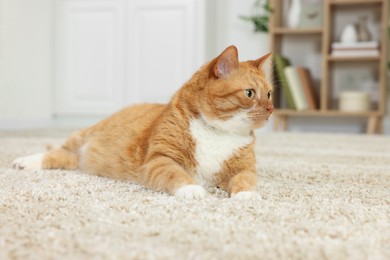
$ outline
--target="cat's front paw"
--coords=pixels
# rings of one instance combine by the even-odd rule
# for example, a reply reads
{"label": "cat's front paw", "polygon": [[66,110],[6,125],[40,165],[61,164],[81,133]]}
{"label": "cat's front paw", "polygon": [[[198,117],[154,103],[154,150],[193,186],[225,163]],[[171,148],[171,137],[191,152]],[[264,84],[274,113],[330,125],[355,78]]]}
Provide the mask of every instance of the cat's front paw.
{"label": "cat's front paw", "polygon": [[42,169],[42,164],[44,153],[39,153],[41,154],[30,155],[32,156],[20,157],[18,158],[13,161],[13,168],[16,169],[20,170],[24,169],[29,170],[37,170]]}
{"label": "cat's front paw", "polygon": [[233,199],[240,200],[260,200],[262,199],[260,195],[258,193],[250,191],[241,191],[243,192],[239,192],[233,195],[232,196]]}
{"label": "cat's front paw", "polygon": [[206,192],[204,188],[202,186],[198,185],[186,185],[184,186],[183,186],[176,191],[174,195],[179,198],[190,199],[200,199],[205,197],[206,196]]}

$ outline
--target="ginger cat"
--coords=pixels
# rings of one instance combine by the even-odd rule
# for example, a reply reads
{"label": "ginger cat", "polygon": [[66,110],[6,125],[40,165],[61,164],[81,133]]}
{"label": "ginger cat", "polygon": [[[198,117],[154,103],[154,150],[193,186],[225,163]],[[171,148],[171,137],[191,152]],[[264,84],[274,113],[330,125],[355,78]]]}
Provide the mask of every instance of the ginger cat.
{"label": "ginger cat", "polygon": [[271,99],[271,84],[267,80],[264,65],[270,57],[270,53],[256,60],[239,62],[236,46],[230,46],[217,57],[202,67],[192,77],[173,97],[168,105],[156,104],[145,104],[130,106],[93,126],[75,133],[59,148],[50,150],[45,153],[19,158],[12,163],[16,169],[80,169],[88,173],[119,179],[128,180],[158,191],[163,191],[181,198],[202,198],[207,193],[201,185],[216,186],[225,190],[233,197],[247,199],[256,196],[255,160],[254,149],[255,138],[253,130],[265,124],[274,109]]}

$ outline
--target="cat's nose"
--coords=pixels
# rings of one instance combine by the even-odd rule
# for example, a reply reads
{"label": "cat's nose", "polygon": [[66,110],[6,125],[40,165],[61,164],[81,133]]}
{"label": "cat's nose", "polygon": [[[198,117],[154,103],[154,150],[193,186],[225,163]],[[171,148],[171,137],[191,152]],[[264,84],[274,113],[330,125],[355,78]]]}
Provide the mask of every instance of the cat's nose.
{"label": "cat's nose", "polygon": [[268,105],[264,108],[270,113],[272,113],[274,109],[273,105],[271,103],[270,105]]}

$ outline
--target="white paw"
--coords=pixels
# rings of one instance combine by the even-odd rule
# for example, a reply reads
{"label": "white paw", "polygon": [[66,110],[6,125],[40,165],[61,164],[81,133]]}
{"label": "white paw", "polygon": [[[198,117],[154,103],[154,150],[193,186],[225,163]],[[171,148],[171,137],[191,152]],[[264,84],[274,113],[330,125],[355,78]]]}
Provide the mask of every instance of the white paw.
{"label": "white paw", "polygon": [[185,185],[177,190],[174,195],[179,198],[190,199],[200,199],[205,197],[206,193],[205,189],[202,186],[198,185]]}
{"label": "white paw", "polygon": [[36,154],[29,156],[24,157],[20,157],[18,158],[13,161],[13,168],[20,170],[25,169],[30,170],[28,169],[35,170],[42,169],[42,164],[44,153],[39,153],[41,154]]}
{"label": "white paw", "polygon": [[263,199],[261,197],[258,193],[249,191],[242,191],[237,193],[232,196],[233,199],[242,200],[259,200]]}

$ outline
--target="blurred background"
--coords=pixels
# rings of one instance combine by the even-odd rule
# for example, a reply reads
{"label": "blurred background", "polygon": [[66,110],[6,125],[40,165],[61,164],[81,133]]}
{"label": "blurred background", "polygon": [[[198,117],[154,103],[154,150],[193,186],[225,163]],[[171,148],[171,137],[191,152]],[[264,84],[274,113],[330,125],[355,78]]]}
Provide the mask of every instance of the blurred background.
{"label": "blurred background", "polygon": [[[320,100],[316,111],[307,112],[295,110],[285,104],[283,94],[276,96],[279,110],[275,115],[287,131],[309,131],[322,132],[365,133],[370,125],[376,132],[390,134],[389,106],[383,106],[389,102],[388,94],[383,98],[380,86],[384,82],[383,75],[388,79],[387,57],[384,50],[389,47],[380,46],[380,52],[373,57],[356,60],[326,57],[334,42],[339,42],[342,36],[355,37],[346,28],[359,23],[359,19],[364,19],[362,27],[370,32],[368,42],[383,43],[383,32],[387,36],[388,20],[384,26],[382,7],[389,7],[379,0],[329,0],[329,9],[324,8],[324,2],[320,0],[280,0],[270,1],[238,0],[5,0],[0,0],[0,129],[24,129],[53,127],[66,128],[82,127],[92,124],[129,104],[144,102],[167,102],[176,90],[203,64],[216,56],[232,43],[238,47],[240,60],[255,59],[271,51],[289,58],[292,65],[309,67],[316,99]],[[341,108],[331,102],[337,103],[342,92],[337,88],[361,86],[371,96],[368,111],[338,113]],[[322,84],[326,72],[327,88],[337,89],[324,94]],[[262,131],[275,131],[272,120]],[[364,31],[356,30],[355,35],[361,36]],[[379,112],[374,117],[370,111]],[[385,116],[379,113],[383,107]],[[277,77],[274,82],[281,83]]]}

